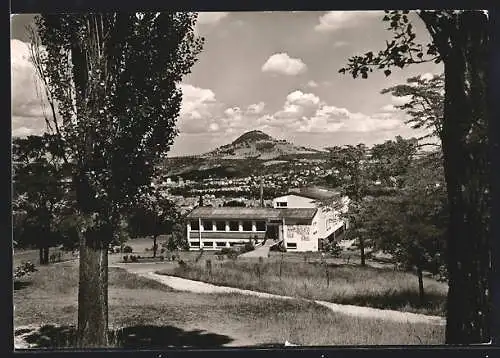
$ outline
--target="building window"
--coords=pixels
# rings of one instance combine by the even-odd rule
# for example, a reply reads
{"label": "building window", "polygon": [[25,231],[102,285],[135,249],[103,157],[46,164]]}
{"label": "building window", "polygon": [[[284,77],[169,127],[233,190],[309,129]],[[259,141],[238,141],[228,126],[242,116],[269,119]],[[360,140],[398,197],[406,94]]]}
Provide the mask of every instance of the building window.
{"label": "building window", "polygon": [[226,247],[226,242],[216,242],[216,246],[219,247]]}
{"label": "building window", "polygon": [[203,230],[206,231],[213,231],[213,226],[212,221],[209,221],[205,220],[201,223],[203,224]]}
{"label": "building window", "polygon": [[286,246],[288,249],[296,249],[297,247],[297,243],[287,243]]}
{"label": "building window", "polygon": [[190,243],[190,247],[191,246],[199,247],[200,245],[199,241],[191,241]]}
{"label": "building window", "polygon": [[192,221],[190,222],[191,230],[194,231],[199,231],[199,222],[197,219],[196,221]]}
{"label": "building window", "polygon": [[232,231],[239,231],[239,225],[238,221],[230,221],[229,224],[229,230]]}
{"label": "building window", "polygon": [[287,207],[287,202],[277,202],[276,205],[277,203],[277,207]]}
{"label": "building window", "polygon": [[225,223],[224,221],[216,221],[216,230],[219,231],[224,231],[226,230]]}
{"label": "building window", "polygon": [[266,225],[265,221],[257,221],[256,224],[256,231],[266,231]]}
{"label": "building window", "polygon": [[242,225],[243,227],[243,231],[252,231],[252,222],[250,221],[243,221]]}
{"label": "building window", "polygon": [[213,247],[213,242],[203,242],[203,247]]}

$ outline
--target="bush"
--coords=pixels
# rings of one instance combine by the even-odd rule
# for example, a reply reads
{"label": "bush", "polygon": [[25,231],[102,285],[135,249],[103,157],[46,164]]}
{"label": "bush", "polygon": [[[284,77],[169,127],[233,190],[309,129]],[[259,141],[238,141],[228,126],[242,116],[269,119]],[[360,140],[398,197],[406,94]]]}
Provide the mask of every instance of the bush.
{"label": "bush", "polygon": [[163,254],[166,252],[165,248],[161,248],[160,253]]}
{"label": "bush", "polygon": [[13,275],[15,279],[19,279],[32,273],[37,271],[34,264],[29,261],[27,261],[16,267]]}
{"label": "bush", "polygon": [[128,262],[129,258],[129,257],[130,256],[127,255],[123,256],[123,258],[124,262]]}
{"label": "bush", "polygon": [[172,255],[171,258],[172,261],[175,261],[176,257],[175,255]]}
{"label": "bush", "polygon": [[131,262],[138,262],[138,257],[134,255],[131,255],[130,258]]}
{"label": "bush", "polygon": [[150,250],[150,249],[146,247],[145,250],[145,252],[149,252]]}
{"label": "bush", "polygon": [[116,253],[120,253],[121,251],[122,250],[118,247],[114,249],[115,254]]}
{"label": "bush", "polygon": [[165,257],[162,255],[158,258],[160,258],[160,261],[164,261]]}
{"label": "bush", "polygon": [[250,242],[246,243],[240,250],[240,253],[245,253],[251,251],[253,251],[255,248],[254,244]]}
{"label": "bush", "polygon": [[124,253],[132,253],[133,251],[132,247],[127,245],[127,246],[124,247],[123,250]]}
{"label": "bush", "polygon": [[186,269],[187,265],[184,260],[179,260],[178,263],[180,267],[184,269],[185,267]]}

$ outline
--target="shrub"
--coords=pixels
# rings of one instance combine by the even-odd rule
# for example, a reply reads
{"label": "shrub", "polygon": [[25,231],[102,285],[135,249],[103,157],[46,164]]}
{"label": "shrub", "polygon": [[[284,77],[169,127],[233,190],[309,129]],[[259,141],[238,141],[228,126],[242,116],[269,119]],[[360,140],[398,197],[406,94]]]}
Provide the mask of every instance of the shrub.
{"label": "shrub", "polygon": [[138,257],[134,255],[131,255],[130,258],[131,262],[136,262],[138,261]]}
{"label": "shrub", "polygon": [[150,250],[150,249],[146,247],[145,250],[145,252],[149,252]]}
{"label": "shrub", "polygon": [[127,246],[124,247],[123,250],[124,253],[132,253],[133,251],[132,247],[127,245]]}
{"label": "shrub", "polygon": [[171,258],[172,261],[175,261],[176,260],[176,256],[174,255],[172,255]]}
{"label": "shrub", "polygon": [[162,255],[158,258],[160,258],[160,261],[164,261],[165,257]]}
{"label": "shrub", "polygon": [[115,254],[116,253],[120,253],[121,251],[122,250],[118,247],[114,249]]}
{"label": "shrub", "polygon": [[165,248],[161,248],[160,253],[163,254],[166,252]]}
{"label": "shrub", "polygon": [[130,256],[127,255],[123,256],[123,258],[124,262],[128,262],[129,258],[129,257]]}
{"label": "shrub", "polygon": [[34,264],[29,261],[27,261],[16,267],[13,275],[15,279],[19,279],[32,273],[37,271]]}
{"label": "shrub", "polygon": [[240,253],[245,253],[251,251],[253,251],[255,248],[254,244],[250,242],[248,242],[240,249]]}
{"label": "shrub", "polygon": [[184,260],[179,260],[178,263],[180,267],[184,269],[185,267],[186,269],[187,265]]}
{"label": "shrub", "polygon": [[137,259],[141,259],[141,256],[139,255],[137,255]]}

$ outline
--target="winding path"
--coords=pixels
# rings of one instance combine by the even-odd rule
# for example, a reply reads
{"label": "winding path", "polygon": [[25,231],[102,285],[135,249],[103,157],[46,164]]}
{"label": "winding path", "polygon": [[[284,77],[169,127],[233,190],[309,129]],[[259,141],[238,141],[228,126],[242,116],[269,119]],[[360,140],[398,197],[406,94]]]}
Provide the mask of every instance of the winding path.
{"label": "winding path", "polygon": [[[170,287],[175,290],[192,292],[197,293],[235,293],[247,295],[251,295],[264,298],[295,300],[300,299],[295,297],[285,296],[224,286],[219,286],[204,282],[198,281],[172,276],[156,274],[155,264],[140,267],[139,265],[125,265],[115,264],[114,266],[123,268],[130,272],[146,278],[154,280]],[[439,325],[445,325],[446,321],[443,317],[411,313],[392,310],[380,309],[352,305],[338,304],[317,300],[305,300],[321,305],[330,309],[331,311],[356,317],[382,319],[398,322],[409,323],[423,323]]]}

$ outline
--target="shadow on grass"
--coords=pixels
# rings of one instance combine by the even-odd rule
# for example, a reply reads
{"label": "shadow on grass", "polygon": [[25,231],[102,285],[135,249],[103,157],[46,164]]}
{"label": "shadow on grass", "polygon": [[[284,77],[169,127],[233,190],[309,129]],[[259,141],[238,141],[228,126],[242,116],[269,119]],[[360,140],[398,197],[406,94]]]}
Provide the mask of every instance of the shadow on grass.
{"label": "shadow on grass", "polygon": [[416,312],[426,314],[444,316],[445,309],[446,297],[435,293],[426,293],[424,302],[422,304],[417,291],[388,291],[383,294],[363,295],[341,299],[335,302],[342,304],[347,304],[372,307],[377,308],[399,310],[405,309],[411,307],[408,311]]}
{"label": "shadow on grass", "polygon": [[[176,348],[180,347],[193,348],[214,348],[222,346],[233,341],[233,339],[227,336],[206,332],[199,330],[187,331],[177,327],[169,326],[138,325],[126,327],[115,331],[109,331],[110,347],[130,349],[145,349]],[[62,326],[58,327],[51,325],[44,325],[37,331],[25,336],[26,342],[32,345],[33,348],[76,348],[76,328],[73,326]]]}
{"label": "shadow on grass", "polygon": [[23,289],[29,287],[32,283],[33,282],[25,281],[14,281],[14,286],[13,284],[14,291],[22,290]]}

